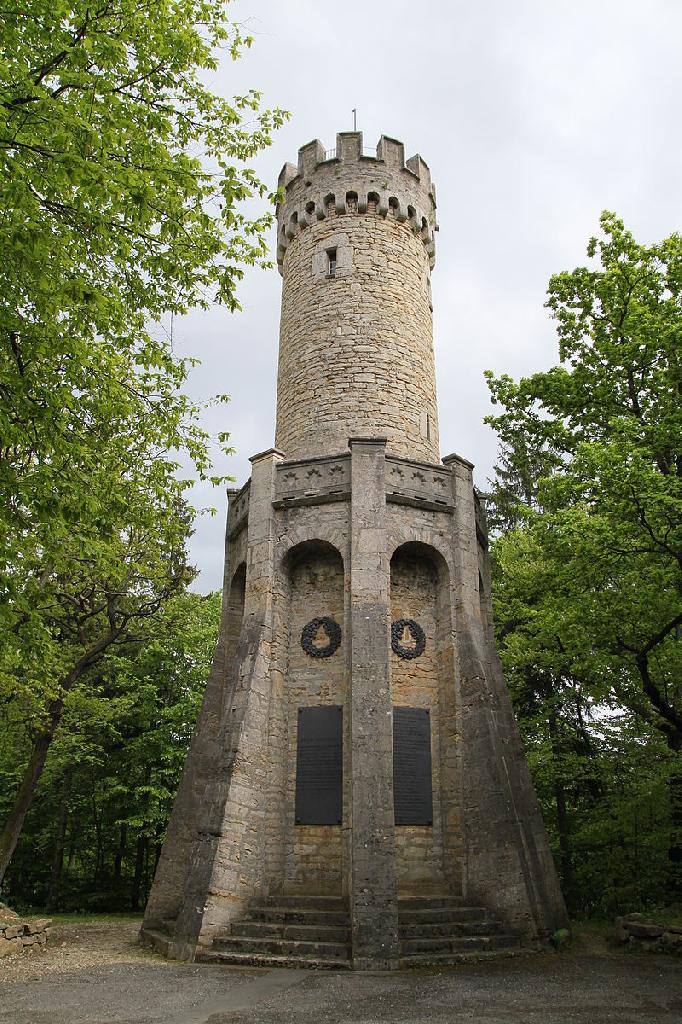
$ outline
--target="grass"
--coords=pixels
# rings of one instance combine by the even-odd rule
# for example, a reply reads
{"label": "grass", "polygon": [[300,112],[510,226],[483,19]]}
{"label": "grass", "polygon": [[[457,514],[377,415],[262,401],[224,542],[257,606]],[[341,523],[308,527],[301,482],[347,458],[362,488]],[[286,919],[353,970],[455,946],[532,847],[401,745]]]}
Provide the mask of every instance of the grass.
{"label": "grass", "polygon": [[571,922],[571,938],[566,948],[567,952],[576,955],[618,955],[623,953],[623,946],[616,940],[613,920],[592,919],[576,920]]}
{"label": "grass", "polygon": [[[619,942],[616,938],[614,922],[615,918],[601,919],[579,919],[571,922],[571,938],[564,950],[575,955],[625,955],[631,952],[627,946]],[[655,908],[642,913],[642,917],[658,924],[682,927],[682,907],[674,905],[669,907]],[[624,913],[624,917],[630,916]]]}
{"label": "grass", "polygon": [[677,927],[682,927],[682,906],[678,905],[675,905],[656,909],[644,914],[645,918],[650,919],[660,924],[669,925],[673,925]]}
{"label": "grass", "polygon": [[52,913],[46,912],[34,912],[23,916],[29,919],[50,917],[55,925],[68,924],[84,924],[142,922],[142,913],[125,912],[117,913],[94,913],[90,912],[76,913]]}

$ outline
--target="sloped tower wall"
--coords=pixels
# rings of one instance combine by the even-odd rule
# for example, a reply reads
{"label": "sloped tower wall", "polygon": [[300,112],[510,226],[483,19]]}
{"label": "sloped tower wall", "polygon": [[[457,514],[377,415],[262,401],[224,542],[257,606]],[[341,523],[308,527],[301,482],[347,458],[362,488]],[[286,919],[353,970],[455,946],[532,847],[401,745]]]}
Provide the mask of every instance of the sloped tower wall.
{"label": "sloped tower wall", "polygon": [[[143,934],[177,958],[204,957],[256,898],[305,895],[342,899],[350,915],[353,966],[388,968],[399,963],[398,899],[425,895],[477,901],[500,916],[512,932],[526,940],[543,939],[566,922],[565,910],[493,640],[485,515],[474,489],[471,464],[456,454],[439,461],[430,279],[435,260],[435,192],[428,167],[418,155],[405,162],[402,144],[384,137],[368,156],[359,133],[343,133],[331,154],[317,140],[300,149],[298,164],[284,166],[280,179],[285,198],[278,209],[277,259],[283,279],[275,448],[254,457],[251,481],[228,495],[223,619],[212,670],[146,912]],[[339,741],[338,792],[312,814],[300,801],[303,723],[320,714]],[[329,770],[324,738],[312,739],[320,776]],[[421,742],[418,786],[408,766],[417,733]]]}

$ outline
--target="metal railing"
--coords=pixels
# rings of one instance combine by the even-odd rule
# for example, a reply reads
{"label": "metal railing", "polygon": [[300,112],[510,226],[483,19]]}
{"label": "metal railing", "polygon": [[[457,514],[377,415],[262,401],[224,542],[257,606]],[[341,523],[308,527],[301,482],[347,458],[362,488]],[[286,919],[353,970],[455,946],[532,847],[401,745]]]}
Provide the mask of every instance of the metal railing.
{"label": "metal railing", "polygon": [[[377,158],[377,153],[375,147],[363,147],[361,153],[362,157],[368,157]],[[336,159],[338,155],[337,147],[329,150],[325,150],[325,155],[324,157],[325,161]]]}

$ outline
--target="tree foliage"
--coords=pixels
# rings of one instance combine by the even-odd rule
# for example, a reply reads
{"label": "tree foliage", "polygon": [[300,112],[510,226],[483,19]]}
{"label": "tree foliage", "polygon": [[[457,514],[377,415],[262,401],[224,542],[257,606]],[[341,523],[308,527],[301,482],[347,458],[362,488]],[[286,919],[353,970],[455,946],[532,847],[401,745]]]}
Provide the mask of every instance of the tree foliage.
{"label": "tree foliage", "polygon": [[[143,624],[144,641],[109,650],[87,683],[74,688],[65,699],[64,714],[6,880],[7,895],[15,904],[68,910],[103,909],[112,910],[135,909],[144,905],[205,685],[218,630],[221,596],[184,593],[170,599],[156,617]],[[2,815],[32,742],[31,731],[10,705],[0,712],[0,811]]]}
{"label": "tree foliage", "polygon": [[177,359],[159,326],[161,318],[218,300],[236,309],[235,288],[245,264],[263,262],[269,211],[251,220],[242,210],[242,201],[267,192],[248,164],[284,117],[281,111],[260,110],[260,95],[253,91],[229,101],[212,93],[202,82],[223,52],[235,60],[248,40],[226,20],[223,0],[59,0],[4,3],[0,25],[2,60],[0,67],[0,398],[0,700],[14,707],[32,731],[33,749],[0,842],[0,881],[70,694],[91,675],[109,647],[132,640],[142,622],[189,582],[185,545],[193,522],[178,472],[178,451],[205,478],[211,471],[210,440],[199,426],[196,407],[182,391],[190,364]]}
{"label": "tree foliage", "polygon": [[[676,234],[654,246],[639,245],[616,216],[605,212],[601,217],[602,237],[589,241],[588,254],[596,264],[552,277],[547,302],[558,327],[560,365],[517,382],[488,374],[493,399],[504,411],[490,418],[502,441],[502,462],[492,496],[497,524],[508,529],[495,543],[498,627],[503,658],[518,698],[542,707],[546,739],[558,765],[577,747],[586,758],[603,756],[615,768],[615,723],[621,721],[630,763],[655,768],[657,809],[652,819],[665,824],[669,891],[676,889],[682,864],[682,659],[679,642],[682,609],[682,239]],[[572,786],[581,778],[570,770],[564,780]],[[564,821],[564,844],[570,839],[568,823]]]}

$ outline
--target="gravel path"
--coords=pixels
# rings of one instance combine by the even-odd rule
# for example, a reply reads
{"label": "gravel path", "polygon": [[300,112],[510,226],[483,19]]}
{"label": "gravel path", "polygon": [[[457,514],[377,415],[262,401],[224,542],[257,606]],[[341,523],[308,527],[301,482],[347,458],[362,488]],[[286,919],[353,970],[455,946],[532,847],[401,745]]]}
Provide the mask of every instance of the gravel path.
{"label": "gravel path", "polygon": [[0,1024],[220,1024],[403,1024],[626,1024],[682,1024],[682,972],[679,959],[650,956],[587,956],[543,954],[514,960],[437,970],[385,975],[274,970],[260,971],[170,962],[136,944],[137,922],[62,925],[54,930],[46,951],[0,960]]}

